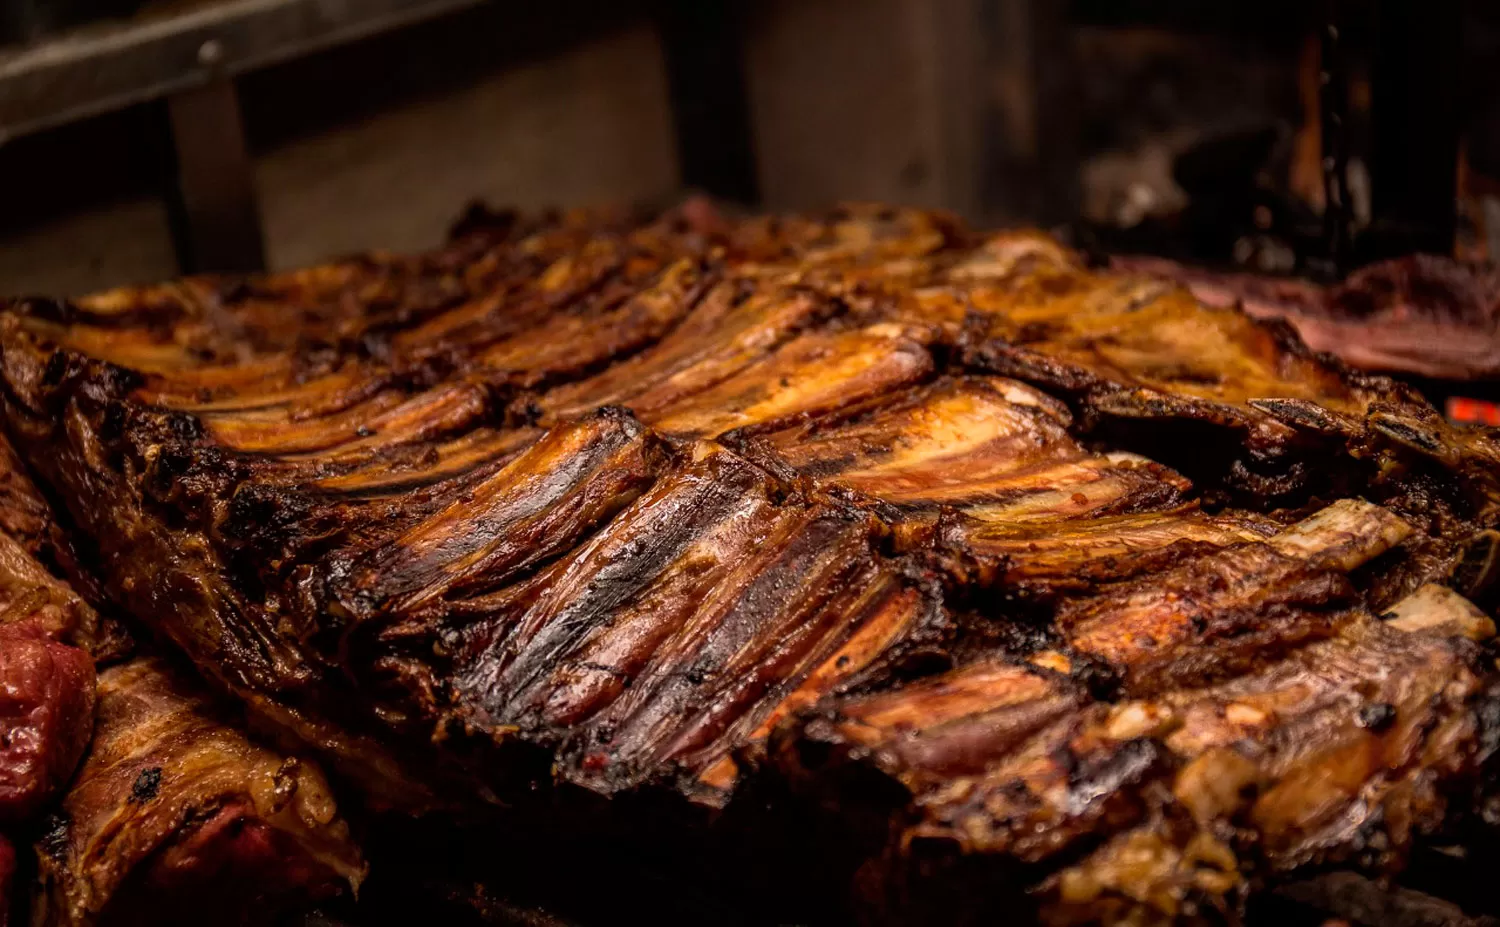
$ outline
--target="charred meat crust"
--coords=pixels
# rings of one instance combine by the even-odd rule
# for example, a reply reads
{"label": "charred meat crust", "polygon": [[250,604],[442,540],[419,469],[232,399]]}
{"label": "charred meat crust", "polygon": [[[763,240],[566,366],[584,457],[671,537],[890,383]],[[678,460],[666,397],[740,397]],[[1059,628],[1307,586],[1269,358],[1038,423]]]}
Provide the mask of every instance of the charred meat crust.
{"label": "charred meat crust", "polygon": [[54,817],[39,849],[40,884],[35,922],[64,925],[108,923],[192,923],[200,920],[206,903],[246,918],[263,917],[285,905],[305,904],[358,886],[365,868],[320,771],[310,762],[265,749],[238,731],[230,718],[159,658],[141,658],[105,671],[100,677],[98,722],[90,752]]}
{"label": "charred meat crust", "polygon": [[[730,811],[747,778],[777,780],[876,835],[865,873],[893,888],[955,851],[980,870],[986,899],[1023,898],[1052,921],[1229,914],[1260,884],[1323,862],[1386,868],[1465,806],[1449,798],[1483,779],[1486,672],[1472,652],[1492,626],[1439,594],[1409,595],[1437,579],[1482,588],[1498,504],[1495,436],[1453,429],[1409,390],[1329,364],[1289,335],[1150,279],[1091,270],[1058,243],[1035,233],[976,234],[939,213],[847,206],[823,215],[706,222],[682,212],[643,223],[586,215],[474,225],[443,249],[410,259],[380,256],[243,282],[201,278],[63,304],[17,303],[0,320],[0,398],[18,451],[101,561],[107,595],[244,705],[257,723],[314,749],[381,808],[524,806],[554,784],[596,797],[663,794]],[[37,515],[18,506],[15,530],[39,537]]]}

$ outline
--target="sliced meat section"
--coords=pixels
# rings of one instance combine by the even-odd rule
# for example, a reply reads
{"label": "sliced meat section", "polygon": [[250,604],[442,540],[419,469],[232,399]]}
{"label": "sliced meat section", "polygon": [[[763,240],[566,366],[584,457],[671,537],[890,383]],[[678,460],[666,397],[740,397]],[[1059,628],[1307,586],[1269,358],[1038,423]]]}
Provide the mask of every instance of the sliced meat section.
{"label": "sliced meat section", "polygon": [[804,771],[825,774],[837,763],[870,763],[898,780],[912,793],[943,784],[951,775],[980,772],[995,756],[1007,753],[1042,728],[1071,713],[1089,700],[1084,690],[1065,675],[1014,660],[990,656],[954,671],[885,692],[834,701],[824,714],[815,714],[801,727],[795,749],[805,752],[795,758]]}
{"label": "sliced meat section", "polygon": [[397,383],[351,405],[325,411],[297,407],[222,411],[204,414],[204,424],[220,446],[260,454],[293,455],[336,452],[342,455],[394,447],[465,431],[478,423],[497,419],[514,389],[555,378],[574,376],[659,339],[687,314],[701,294],[704,285],[699,269],[685,260],[667,268],[654,284],[596,312],[562,314],[487,346],[464,345],[471,353],[450,380],[412,394]]}
{"label": "sliced meat section", "polygon": [[[1109,519],[1121,514],[1185,510],[1191,485],[1176,472],[1130,453],[1090,453],[1068,433],[1071,416],[1063,404],[1019,382],[1000,378],[943,378],[923,386],[889,394],[758,437],[732,441],[772,468],[803,476],[826,490],[872,501],[880,515],[895,526],[897,547],[920,549],[932,545],[960,555],[962,566],[982,562],[994,574],[996,557],[973,537],[997,530],[1024,534],[1028,525],[1047,525],[1066,533],[1074,520]],[[940,522],[948,529],[935,535]]]}
{"label": "sliced meat section", "polygon": [[583,420],[554,428],[488,477],[454,494],[448,503],[374,551],[361,552],[356,562],[334,568],[334,599],[343,614],[365,618],[377,611],[407,612],[435,600],[507,585],[516,576],[571,549],[588,531],[605,522],[649,486],[666,455],[658,440],[622,409],[605,409]]}
{"label": "sliced meat section", "polygon": [[1127,579],[1155,570],[1169,568],[1185,559],[1219,548],[1265,539],[1281,527],[1273,519],[1244,512],[1226,512],[1211,516],[1190,504],[1176,511],[1055,521],[991,522],[967,517],[943,526],[941,551],[962,556],[948,568],[971,584],[1008,590],[1016,595],[1046,599],[1060,594],[1089,592],[1103,583]]}
{"label": "sliced meat section", "polygon": [[1188,482],[1165,468],[1129,454],[1091,455],[1066,432],[1072,418],[1061,403],[1019,382],[998,378],[969,377],[941,380],[767,435],[763,442],[799,473],[862,492],[904,510],[935,512],[941,506],[956,507],[981,520],[1001,522],[1093,516],[1179,505]]}
{"label": "sliced meat section", "polygon": [[831,313],[828,303],[808,291],[781,287],[746,293],[737,284],[721,283],[704,297],[678,328],[653,347],[613,365],[593,377],[552,389],[530,404],[546,421],[575,416],[601,405],[622,404],[645,416],[713,387],[752,364],[800,331]]}

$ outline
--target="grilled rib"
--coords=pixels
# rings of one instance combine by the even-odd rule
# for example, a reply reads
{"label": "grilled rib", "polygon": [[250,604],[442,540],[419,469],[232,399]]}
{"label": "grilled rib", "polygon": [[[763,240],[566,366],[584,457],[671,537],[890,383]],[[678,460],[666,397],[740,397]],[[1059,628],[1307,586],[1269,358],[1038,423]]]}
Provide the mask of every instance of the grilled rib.
{"label": "grilled rib", "polygon": [[[922,861],[960,858],[943,847],[986,862],[984,879],[966,881],[954,909],[969,914],[1031,904],[1051,924],[1170,919],[1214,921],[1235,911],[1246,890],[1305,866],[1358,863],[1386,872],[1397,870],[1419,836],[1438,832],[1451,816],[1462,814],[1492,748],[1488,733],[1494,702],[1468,638],[1444,633],[1461,625],[1473,636],[1490,635],[1494,625],[1472,622],[1472,606],[1456,594],[1432,590],[1403,605],[1404,623],[1384,623],[1364,613],[1333,635],[1226,682],[1101,705],[1052,661],[981,660],[934,679],[885,692],[836,700],[779,737],[773,753],[795,783],[828,803],[877,800],[889,803],[866,811],[890,822],[884,864],[910,868],[889,872],[883,906],[895,904]],[[876,788],[871,775],[888,776],[900,789]],[[924,902],[938,905],[937,888]]]}
{"label": "grilled rib", "polygon": [[[1493,436],[1453,430],[1409,390],[1329,365],[1281,334],[1152,280],[1093,271],[1045,236],[975,234],[939,214],[864,207],[784,220],[506,223],[415,259],[380,258],[233,284],[203,280],[60,305],[17,304],[0,321],[5,421],[23,456],[101,559],[108,594],[268,727],[307,743],[379,808],[536,808],[561,791],[620,798],[661,792],[732,812],[748,778],[786,779],[819,796],[848,772],[905,810],[882,859],[891,883],[949,862],[907,864],[957,843],[995,886],[956,895],[986,902],[1023,893],[1056,918],[1235,911],[1242,891],[1319,859],[1361,862],[1339,837],[1310,838],[1281,821],[1323,813],[1293,792],[1244,831],[1268,842],[1241,879],[1242,847],[1215,818],[1261,814],[1234,801],[1218,812],[1178,790],[1201,757],[1176,734],[1237,685],[1281,699],[1288,672],[1345,706],[1380,696],[1398,720],[1368,744],[1324,708],[1230,739],[1236,751],[1269,751],[1257,783],[1293,782],[1302,756],[1277,737],[1336,752],[1347,738],[1385,750],[1410,716],[1421,731],[1400,742],[1402,774],[1456,788],[1488,762],[1475,726],[1488,677],[1471,652],[1484,620],[1429,591],[1400,603],[1390,627],[1370,616],[1426,583],[1459,575],[1497,519]],[[1450,810],[1445,798],[1422,793],[1420,824],[1386,838],[1404,846]],[[1351,696],[1350,665],[1390,670]],[[1447,767],[1421,752],[1440,741],[1453,747]],[[1142,857],[1164,862],[1144,875],[1125,864]],[[858,802],[835,800],[837,814],[859,819]],[[295,325],[275,313],[301,305]]]}

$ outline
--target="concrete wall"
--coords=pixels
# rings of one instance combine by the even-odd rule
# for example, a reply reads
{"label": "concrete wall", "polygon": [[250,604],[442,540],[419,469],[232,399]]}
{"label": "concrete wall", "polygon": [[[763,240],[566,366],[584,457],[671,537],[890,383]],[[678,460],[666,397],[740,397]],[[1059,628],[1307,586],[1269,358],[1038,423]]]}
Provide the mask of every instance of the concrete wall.
{"label": "concrete wall", "polygon": [[763,195],[770,208],[814,208],[838,197],[944,207],[971,214],[977,206],[981,42],[973,27],[978,23],[977,0],[768,0],[755,5],[748,22],[747,69]]}
{"label": "concrete wall", "polygon": [[[269,264],[274,268],[296,267],[346,253],[375,248],[410,250],[434,245],[466,203],[477,197],[494,203],[534,208],[662,198],[679,185],[669,107],[656,33],[648,25],[633,25],[453,84],[384,106],[328,128],[277,139],[255,154]],[[77,294],[120,284],[164,279],[177,274],[165,205],[148,189],[131,191],[0,234],[0,293]],[[252,124],[266,119],[263,106],[246,105]],[[65,175],[36,182],[70,183]]]}
{"label": "concrete wall", "polygon": [[[365,249],[413,250],[435,244],[462,207],[473,198],[526,208],[667,199],[680,187],[671,113],[658,36],[642,6],[587,0],[555,0],[546,9],[502,4],[250,76],[239,83],[253,151],[270,267],[290,268]],[[774,209],[817,208],[843,198],[949,207],[973,215],[979,201],[983,42],[975,29],[983,0],[757,0],[746,5],[746,68],[755,146],[765,205]],[[64,131],[75,143],[33,144],[27,167],[7,167],[8,150],[0,148],[0,294],[36,292],[75,294],[126,283],[158,280],[176,275],[166,210],[157,195],[171,163],[160,120],[144,109],[94,132],[86,125]],[[7,185],[30,201],[30,212],[7,224]],[[113,171],[105,181],[79,188],[97,170]]]}
{"label": "concrete wall", "polygon": [[384,111],[358,124],[290,143],[262,155],[257,167],[269,261],[273,267],[297,267],[331,255],[378,247],[396,250],[420,249],[439,241],[450,222],[472,198],[532,209],[662,197],[678,185],[674,143],[659,50],[653,30],[636,27],[488,77],[472,86]]}

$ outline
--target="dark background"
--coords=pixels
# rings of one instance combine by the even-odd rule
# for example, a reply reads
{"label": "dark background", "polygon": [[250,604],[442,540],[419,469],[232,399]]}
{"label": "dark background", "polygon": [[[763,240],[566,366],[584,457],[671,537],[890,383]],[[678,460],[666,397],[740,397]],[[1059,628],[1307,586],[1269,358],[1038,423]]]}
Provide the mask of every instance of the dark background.
{"label": "dark background", "polygon": [[[236,80],[268,266],[284,269],[367,248],[409,250],[432,245],[469,199],[536,208],[615,202],[665,203],[695,187],[767,208],[813,208],[843,198],[874,199],[950,208],[983,223],[1065,225],[1083,243],[1282,271],[1295,269],[1322,225],[1316,97],[1318,34],[1334,3],[1170,0],[744,0],[736,3],[557,0],[544,4],[491,3],[255,71]],[[172,193],[177,165],[164,102],[159,99],[0,144],[0,292],[76,292],[173,276],[184,269]],[[1455,43],[1454,129],[1465,141],[1458,202],[1462,254],[1488,256],[1485,210],[1500,176],[1500,114],[1491,88],[1500,33],[1484,3],[1457,3],[1465,24]],[[1371,59],[1378,46],[1378,2],[1345,3],[1355,221],[1368,221]],[[126,15],[131,0],[18,0],[0,24],[12,47],[56,40],[72,23],[100,15],[165,16],[212,1],[156,3]]]}

